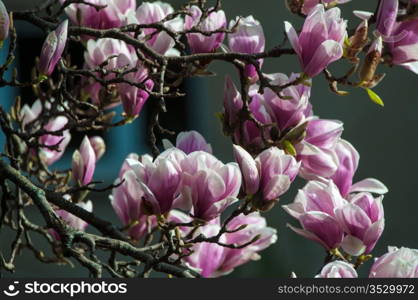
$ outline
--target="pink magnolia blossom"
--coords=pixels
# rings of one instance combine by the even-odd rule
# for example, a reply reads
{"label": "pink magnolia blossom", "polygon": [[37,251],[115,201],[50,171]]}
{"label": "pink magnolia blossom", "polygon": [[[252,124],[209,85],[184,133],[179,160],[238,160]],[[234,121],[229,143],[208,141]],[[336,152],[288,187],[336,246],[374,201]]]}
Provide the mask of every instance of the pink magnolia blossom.
{"label": "pink magnolia blossom", "polygon": [[398,22],[394,25],[393,30],[390,35],[385,41],[387,43],[392,59],[392,63],[396,65],[401,65],[418,74],[418,68],[416,68],[418,60],[418,22],[417,18],[412,20]]}
{"label": "pink magnolia blossom", "polygon": [[[217,277],[228,274],[234,270],[235,268],[252,260],[256,260],[260,258],[258,253],[277,241],[276,230],[267,226],[265,218],[261,217],[257,211],[246,216],[242,214],[236,217],[227,225],[230,231],[239,230],[235,232],[223,234],[220,238],[221,243],[232,245],[242,245],[255,241],[242,249],[233,249],[214,243],[203,242],[195,244],[192,248],[193,253],[185,258],[187,265],[195,269],[204,277]],[[206,225],[198,229],[195,235],[203,234],[205,237],[209,238],[218,234],[221,228],[219,217],[211,221]],[[187,234],[189,229],[181,228],[183,234]],[[187,219],[182,218],[181,221],[187,221]],[[245,227],[238,230],[241,226]],[[258,236],[258,240],[254,240]]]}
{"label": "pink magnolia blossom", "polygon": [[176,207],[175,199],[179,196],[183,173],[180,165],[186,156],[182,151],[175,148],[171,148],[162,153],[153,161],[149,155],[142,156],[141,160],[127,159],[127,163],[134,172],[139,189],[138,193],[142,193],[143,205],[144,213],[152,215],[159,215],[164,214]]}
{"label": "pink magnolia blossom", "polygon": [[[228,35],[228,44],[231,51],[234,52],[252,54],[263,52],[265,47],[265,38],[263,28],[259,21],[255,19],[250,15],[249,17],[243,18],[238,17],[230,22],[229,27],[233,32]],[[258,75],[255,68],[253,64],[247,64],[245,70],[245,74],[252,82],[256,82],[258,79]],[[260,68],[264,60],[258,60]]]}
{"label": "pink magnolia blossom", "polygon": [[234,151],[235,157],[241,169],[244,182],[244,188],[247,194],[259,194],[260,199],[256,199],[256,204],[262,208],[269,208],[283,194],[289,189],[291,183],[295,178],[299,171],[300,165],[293,156],[285,154],[284,151],[276,147],[272,147],[261,152],[254,160],[249,153],[240,146],[234,145]]}
{"label": "pink magnolia blossom", "polygon": [[138,59],[135,52],[130,49],[126,43],[120,40],[109,38],[104,38],[102,39],[94,40],[90,39],[87,43],[87,48],[84,54],[84,58],[86,67],[93,69],[98,67],[102,65],[105,70],[112,70],[118,67],[117,60],[118,56],[122,54],[132,58],[134,60]]}
{"label": "pink magnolia blossom", "polygon": [[399,1],[397,0],[383,0],[380,5],[377,17],[377,23],[376,27],[378,32],[383,36],[383,40],[389,48],[389,52],[392,58],[391,62],[396,65],[400,65],[418,74],[418,21],[415,19],[398,22],[396,20],[398,15]]}
{"label": "pink magnolia blossom", "polygon": [[92,181],[94,173],[97,158],[94,150],[87,136],[85,136],[83,140],[79,149],[74,151],[72,159],[72,175],[76,182],[82,185],[87,185]]}
{"label": "pink magnolia blossom", "polygon": [[373,249],[377,242],[383,232],[385,220],[382,202],[383,196],[375,198],[369,193],[360,193],[353,196],[348,203],[341,207],[336,208],[335,213],[337,219],[346,233],[347,233],[342,244],[343,250],[351,255],[357,256],[370,253]]}
{"label": "pink magnolia blossom", "polygon": [[306,136],[302,143],[298,144],[296,148],[298,153],[297,159],[301,162],[301,170],[300,175],[304,178],[310,180],[314,180],[322,177],[326,178],[332,176],[336,171],[338,167],[338,157],[334,151],[343,130],[343,122],[331,120],[316,119],[308,122],[308,125],[306,129]]}
{"label": "pink magnolia blossom", "polygon": [[[131,66],[137,62],[137,57],[135,52],[131,50],[125,42],[115,39],[107,38],[95,40],[90,39],[87,43],[87,48],[84,54],[85,68],[94,69],[100,68],[108,72],[104,77],[104,79],[109,80],[114,78],[116,75],[109,71],[119,68],[117,67],[122,67],[118,61],[119,56],[123,55],[130,58],[129,62],[123,61]],[[85,84],[85,91],[96,105],[100,103],[102,87],[100,83],[92,79],[88,79]],[[108,105],[106,108],[110,108],[120,103],[119,102]],[[96,76],[103,76],[99,73],[96,73]]]}
{"label": "pink magnolia blossom", "polygon": [[[248,145],[251,148],[263,148],[263,139],[260,130],[253,121],[248,120],[244,121],[242,130],[239,127],[239,114],[243,106],[241,95],[232,81],[229,76],[225,78],[224,99],[224,122],[228,130],[233,130],[234,142],[238,144]],[[257,88],[252,87],[250,92],[252,97],[251,102],[249,105],[250,110],[257,121],[266,124],[272,123],[272,119],[266,108],[262,95],[258,94],[255,90]],[[265,136],[269,136],[267,132],[264,132]]]}
{"label": "pink magnolia blossom", "polygon": [[325,11],[323,4],[317,4],[310,12],[306,19],[299,37],[296,31],[290,23],[285,22],[285,29],[290,42],[293,48],[297,54],[304,73],[310,77],[314,77],[324,70],[329,64],[341,58],[343,54],[343,45],[346,34],[346,22],[340,16],[340,9],[336,7]]}
{"label": "pink magnolia blossom", "polygon": [[349,192],[351,185],[352,187],[353,179],[354,175],[358,167],[359,159],[359,155],[356,149],[347,141],[341,139],[336,146],[335,151],[338,157],[339,162],[338,168],[331,178],[334,182],[339,188],[343,196],[346,196]]}
{"label": "pink magnolia blossom", "polygon": [[112,207],[119,218],[123,225],[127,227],[129,236],[135,240],[137,240],[146,235],[156,224],[156,218],[153,216],[149,216],[144,213],[143,201],[142,198],[144,195],[143,190],[138,181],[135,172],[129,169],[122,170],[119,177],[114,184],[121,184],[113,189],[110,198]]}
{"label": "pink magnolia blossom", "polygon": [[[185,15],[185,31],[190,30],[197,29],[201,31],[209,33],[214,31],[226,29],[227,22],[225,14],[223,10],[211,11],[207,17],[204,17],[201,21],[202,15],[202,10],[197,6],[194,5],[189,8],[190,15]],[[190,48],[193,53],[210,53],[216,50],[220,45],[223,41],[225,37],[225,33],[221,32],[217,33],[214,33],[208,36],[204,35],[200,33],[186,33],[187,38]]]}
{"label": "pink magnolia blossom", "polygon": [[[310,93],[310,87],[303,84],[297,84],[284,89],[281,93],[286,99],[279,98],[277,94],[270,89],[266,88],[263,95],[258,93],[258,86],[254,85],[250,88],[249,94],[251,101],[249,108],[255,119],[262,124],[271,124],[275,123],[280,132],[290,131],[294,127],[307,121],[311,118],[312,112],[312,108],[309,101]],[[242,145],[249,149],[263,150],[265,147],[263,140],[263,136],[269,138],[270,134],[266,128],[263,132],[253,121],[249,120],[244,121],[242,130],[239,126],[239,114],[243,106],[241,95],[232,81],[228,76],[225,81],[224,100],[224,123],[229,130],[233,130],[234,142]],[[298,78],[299,74],[292,74],[290,78],[283,74],[278,73],[269,75],[272,85],[284,85]]]}
{"label": "pink magnolia blossom", "polygon": [[277,231],[273,228],[267,226],[266,219],[256,212],[246,215],[242,214],[234,218],[228,225],[228,229],[231,231],[237,230],[241,225],[247,225],[245,228],[232,233],[225,234],[227,244],[242,245],[248,243],[258,236],[256,241],[241,249],[224,248],[224,256],[222,264],[218,268],[216,274],[217,276],[230,273],[237,267],[251,261],[260,259],[259,252],[265,249],[277,241]]}
{"label": "pink magnolia blossom", "polygon": [[133,72],[128,73],[125,77],[128,81],[135,83],[139,83],[143,85],[143,87],[139,87],[126,83],[118,83],[117,88],[121,97],[123,107],[125,112],[127,116],[132,118],[137,116],[141,111],[143,106],[148,99],[149,98],[149,94],[152,90],[154,86],[154,82],[148,77],[148,70],[144,67],[142,63],[123,54],[121,54],[117,60],[118,67],[131,69],[136,68],[137,70]]}
{"label": "pink magnolia blossom", "polygon": [[[187,265],[195,269],[199,272],[202,277],[215,277],[216,272],[219,267],[222,263],[224,258],[224,252],[225,248],[215,243],[203,242],[194,244],[192,248],[193,253],[190,255],[185,257],[184,259]],[[204,226],[199,228],[196,233],[201,234],[208,238],[215,236],[218,234],[221,228],[218,221],[216,222],[212,222]],[[226,237],[222,235],[219,240],[222,244],[226,242]]]}
{"label": "pink magnolia blossom", "polygon": [[196,131],[191,131],[187,132],[182,132],[177,136],[176,143],[176,147],[181,150],[187,154],[190,154],[191,152],[198,151],[204,151],[210,153],[212,153],[212,148],[210,144],[208,144],[202,135]]}
{"label": "pink magnolia blossom", "polygon": [[[136,11],[136,21],[140,24],[149,24],[156,23],[161,21],[174,12],[173,8],[170,4],[159,1],[154,2],[143,2]],[[143,30],[144,38],[150,47],[160,54],[165,55],[175,46],[175,42],[165,30],[155,34],[156,29],[150,28],[144,28]],[[177,17],[163,22],[163,25],[174,32],[178,32],[182,31],[184,26],[183,21],[180,17]]]}
{"label": "pink magnolia blossom", "polygon": [[369,178],[363,180],[354,184],[353,183],[353,178],[358,167],[359,159],[359,155],[355,148],[348,142],[342,139],[340,139],[336,146],[334,150],[338,158],[338,167],[335,173],[330,177],[338,187],[341,193],[345,198],[348,194],[356,192],[369,192],[379,194],[385,194],[388,190],[386,186],[377,179]]}
{"label": "pink magnolia blossom", "polygon": [[385,254],[377,259],[374,263],[371,269],[369,276],[371,278],[418,278],[418,250],[403,247],[399,248],[393,247],[389,247],[389,251]]}
{"label": "pink magnolia blossom", "polygon": [[331,180],[322,182],[316,181],[311,181],[302,189],[298,193],[293,203],[283,206],[283,207],[289,214],[300,222],[302,229],[297,228],[289,225],[292,230],[304,237],[314,241],[322,245],[325,249],[330,250],[340,246],[344,237],[344,232],[335,215],[335,210],[340,207],[343,207],[347,202],[341,195],[338,189]]}
{"label": "pink magnolia blossom", "polygon": [[184,159],[180,163],[183,174],[182,179],[183,179],[181,193],[181,197],[178,202],[182,204],[182,208],[189,209],[191,208],[191,212],[194,217],[205,220],[210,220],[215,218],[234,202],[238,201],[237,197],[241,186],[241,176],[238,165],[234,163],[225,164],[209,153],[202,151],[196,151],[191,153]]}
{"label": "pink magnolia blossom", "polygon": [[[97,9],[93,6],[82,3],[73,3],[64,10],[72,22],[77,25],[98,29],[107,29],[119,27],[124,24],[126,17],[125,15],[129,13],[129,11],[134,11],[136,7],[136,0],[88,0],[87,2],[99,6],[103,6],[103,8]],[[61,4],[66,0],[60,0]]]}
{"label": "pink magnolia blossom", "polygon": [[68,21],[66,20],[60,24],[57,29],[49,33],[42,47],[39,64],[39,71],[42,76],[47,76],[51,75],[54,70],[56,65],[61,58],[67,42]]}
{"label": "pink magnolia blossom", "polygon": [[130,153],[125,159],[123,163],[119,172],[119,177],[121,178],[124,174],[126,172],[129,170],[131,170],[130,163],[127,162],[130,162],[131,160],[135,161],[139,161],[146,157],[148,158],[149,157],[144,155],[144,156],[140,158],[138,154],[134,153]]}
{"label": "pink magnolia blossom", "polygon": [[[264,94],[264,99],[268,110],[274,121],[277,125],[280,131],[285,131],[308,120],[312,115],[312,107],[309,101],[311,93],[311,87],[307,84],[296,84],[284,89],[281,93],[287,99],[281,99],[275,92],[268,88],[265,89]],[[269,75],[272,80],[270,84],[282,86],[294,81],[302,75],[293,73],[289,78],[286,74],[277,73]]]}
{"label": "pink magnolia blossom", "polygon": [[334,261],[325,265],[322,269],[320,273],[315,277],[318,278],[356,278],[359,276],[358,275],[356,271],[351,264],[348,263],[343,261]]}

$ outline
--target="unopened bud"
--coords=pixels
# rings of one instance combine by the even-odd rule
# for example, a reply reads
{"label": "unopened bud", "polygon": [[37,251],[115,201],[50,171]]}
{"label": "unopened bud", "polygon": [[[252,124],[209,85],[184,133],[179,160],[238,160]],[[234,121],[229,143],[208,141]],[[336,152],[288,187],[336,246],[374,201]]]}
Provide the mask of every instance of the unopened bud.
{"label": "unopened bud", "polygon": [[357,28],[354,34],[354,35],[349,38],[349,42],[347,46],[347,50],[346,54],[347,58],[355,62],[359,61],[358,60],[357,55],[360,53],[367,43],[368,39],[368,22],[367,20],[363,20]]}
{"label": "unopened bud", "polygon": [[371,45],[367,54],[363,65],[360,74],[360,78],[362,82],[368,82],[373,80],[374,79],[376,70],[379,64],[381,59],[382,53],[383,44],[382,37],[378,37]]}
{"label": "unopened bud", "polygon": [[66,20],[60,24],[57,29],[49,33],[43,45],[41,52],[39,66],[40,77],[41,75],[40,81],[47,76],[51,75],[54,70],[56,65],[61,58],[63,52],[67,41],[68,24],[68,20]]}

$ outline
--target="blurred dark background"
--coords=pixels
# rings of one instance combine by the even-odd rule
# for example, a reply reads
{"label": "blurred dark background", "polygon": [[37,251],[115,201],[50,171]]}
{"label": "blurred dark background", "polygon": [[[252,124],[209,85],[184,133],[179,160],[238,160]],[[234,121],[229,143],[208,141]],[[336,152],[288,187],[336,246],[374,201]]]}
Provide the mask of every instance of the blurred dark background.
{"label": "blurred dark background", "polygon": [[[359,89],[349,89],[350,95],[342,98],[330,92],[322,75],[314,79],[311,99],[315,114],[323,118],[343,120],[345,127],[343,137],[352,143],[361,155],[360,166],[355,179],[360,180],[367,177],[376,177],[387,185],[390,191],[385,197],[386,229],[374,252],[377,257],[385,253],[388,245],[418,248],[417,228],[418,194],[417,190],[418,148],[418,76],[400,67],[390,69],[381,65],[379,71],[387,73],[386,79],[375,90],[386,104],[383,109],[370,101],[364,91]],[[212,145],[216,156],[226,162],[232,160],[231,141],[223,136],[220,123],[216,117],[216,113],[222,111],[223,83],[226,74],[235,75],[233,67],[220,63],[214,63],[209,68],[219,76],[204,78],[195,78],[187,81],[184,88],[188,94],[187,99],[171,100],[168,104],[168,113],[162,116],[163,123],[172,130],[199,130]],[[287,222],[296,223],[278,205],[266,215],[270,225],[278,230],[278,242],[263,252],[261,261],[249,263],[236,269],[229,277],[288,277],[293,270],[299,277],[313,277],[321,267],[325,254],[321,247],[293,233],[286,226]],[[124,157],[132,151],[141,154],[147,152],[145,130],[147,107],[144,112],[133,124],[122,128],[112,129],[105,137],[109,149],[96,170],[95,179],[111,183],[116,177]],[[229,20],[238,15],[246,16],[251,14],[263,24],[267,42],[267,49],[279,44],[283,39],[283,20],[289,20],[298,28],[302,23],[302,19],[292,16],[285,7],[284,0],[261,0],[256,2],[249,0],[223,0],[223,7]],[[78,267],[44,265],[35,260],[30,252],[25,251],[16,264],[17,272],[13,275],[4,272],[3,276],[30,277],[74,277],[87,276],[87,271]],[[44,37],[41,32],[23,23],[18,23],[19,51],[16,66],[21,72],[28,72],[40,50]],[[295,58],[287,57],[265,61],[264,68],[265,73],[280,72],[284,73],[299,72],[299,66]],[[352,14],[353,9],[373,11],[377,1],[366,1],[354,0],[351,3],[341,6],[344,18],[348,19],[351,29],[360,22]],[[106,195],[92,195],[95,212],[101,217],[118,222]],[[43,1],[3,0],[9,9],[24,9]],[[6,107],[12,103],[14,96],[21,92],[3,87],[0,91],[1,105]],[[7,229],[0,232],[0,247],[6,253],[13,237]],[[296,182],[291,190],[279,201],[281,205],[292,201],[298,189],[304,185],[301,180]],[[70,148],[66,155],[54,168],[70,168]],[[343,72],[348,66],[344,63],[336,63],[331,68],[335,74]],[[367,275],[370,261],[359,273]],[[181,0],[167,1],[175,6],[181,4]],[[0,59],[4,60],[4,47]],[[4,142],[0,133],[0,145]],[[30,93],[22,92],[30,98]]]}

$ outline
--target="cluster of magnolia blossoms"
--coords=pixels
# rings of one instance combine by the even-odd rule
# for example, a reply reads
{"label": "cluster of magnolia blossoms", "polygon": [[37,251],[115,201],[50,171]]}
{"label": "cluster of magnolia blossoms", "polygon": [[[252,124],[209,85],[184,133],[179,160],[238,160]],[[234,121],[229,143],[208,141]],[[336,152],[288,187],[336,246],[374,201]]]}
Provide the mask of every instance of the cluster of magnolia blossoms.
{"label": "cluster of magnolia blossoms", "polygon": [[384,227],[384,213],[382,203],[382,196],[375,198],[370,192],[351,193],[347,199],[343,198],[337,187],[331,179],[326,181],[311,181],[302,189],[299,192],[293,203],[284,206],[284,208],[289,214],[300,222],[302,229],[296,228],[289,225],[292,230],[305,237],[319,243],[327,250],[331,250],[341,247],[347,253],[352,256],[359,256],[364,254],[368,254],[372,251],[383,231]]}
{"label": "cluster of magnolia blossoms", "polygon": [[[332,179],[344,197],[354,191],[367,190],[374,187],[379,193],[384,189],[379,182],[370,179],[353,185],[352,180],[358,166],[359,154],[350,143],[340,138],[344,127],[341,121],[321,119],[313,115],[312,106],[309,101],[311,86],[303,83],[284,88],[280,96],[267,87],[261,95],[257,85],[251,86],[249,94],[251,100],[249,108],[256,121],[266,126],[259,126],[252,120],[244,120],[241,125],[240,112],[244,104],[241,95],[231,80],[227,77],[225,86],[224,107],[224,129],[232,134],[234,142],[241,145],[253,154],[258,154],[272,142],[278,140],[277,145],[294,155],[300,166],[299,175],[307,180]],[[297,79],[299,75],[293,74],[289,79],[285,74],[269,74],[275,84],[284,85]]]}
{"label": "cluster of magnolia blossoms", "polygon": [[[103,9],[97,9],[93,6],[84,4],[72,4],[65,10],[74,24],[95,28],[107,29],[130,24],[147,25],[160,22],[173,33],[185,34],[191,53],[211,53],[219,49],[228,35],[227,44],[223,46],[224,51],[252,54],[264,52],[265,40],[262,24],[251,16],[231,20],[229,25],[224,11],[211,9],[208,14],[203,14],[198,6],[188,6],[188,13],[183,17],[173,15],[174,10],[170,4],[162,2],[144,2],[137,8],[134,0],[108,1]],[[298,10],[307,16],[299,35],[289,22],[285,22],[285,29],[289,40],[299,59],[303,73],[299,75],[299,81],[304,82],[304,78],[316,76],[330,64],[343,57],[354,60],[368,42],[363,37],[368,30],[367,18],[372,14],[365,12],[356,12],[363,20],[354,35],[347,39],[347,22],[341,18],[340,9],[332,6],[346,2],[342,1],[297,1],[303,4]],[[128,47],[124,42],[110,39],[93,39],[88,36],[85,58],[85,67],[98,71],[96,75],[109,81],[116,76],[115,70],[127,70],[126,82],[112,85],[110,89],[103,89],[100,84],[91,78],[85,82],[84,88],[85,94],[91,101],[104,107],[109,108],[121,102],[128,117],[132,118],[138,115],[154,86],[150,73],[132,47]],[[381,2],[377,17],[376,32],[380,35],[369,47],[366,58],[359,75],[361,86],[369,88],[379,83],[383,76],[374,74],[381,57],[387,57],[387,62],[404,66],[416,72],[418,36],[416,19],[398,22],[396,18],[399,14],[397,0],[387,0]],[[39,68],[42,77],[51,75],[65,48],[68,22],[66,21],[49,34],[42,50]],[[159,32],[153,27],[143,29],[138,37],[156,52],[165,55],[179,55],[175,41],[165,30]],[[245,68],[245,76],[254,84],[258,79],[263,60],[259,59],[258,66],[248,63]],[[105,1],[95,0],[92,4],[101,6]],[[207,63],[202,61],[203,66]]]}
{"label": "cluster of magnolia blossoms", "polygon": [[[123,178],[123,183],[113,191],[112,204],[125,225],[129,225],[141,218],[141,213],[147,215],[161,215],[169,213],[173,209],[181,209],[189,212],[193,217],[208,221],[212,220],[217,217],[231,204],[238,201],[237,197],[240,190],[242,177],[239,168],[236,163],[224,164],[209,152],[210,148],[198,133],[192,132],[186,137],[180,136],[175,147],[167,149],[154,160],[148,154],[141,157],[133,155],[128,156],[121,169],[119,183]],[[126,203],[135,204],[142,211],[135,210],[139,214],[134,214],[127,218],[123,208],[129,207]],[[200,139],[201,143],[195,140],[196,136]],[[189,138],[193,141],[184,141]]]}
{"label": "cluster of magnolia blossoms", "polygon": [[[238,201],[242,178],[240,169],[236,163],[230,163],[224,164],[211,154],[212,150],[201,135],[193,131],[182,133],[178,135],[175,147],[165,141],[169,148],[154,159],[148,155],[138,156],[134,154],[129,155],[122,166],[119,177],[116,181],[111,197],[111,203],[116,213],[133,240],[138,240],[144,237],[159,225],[157,221],[162,215],[168,222],[180,224],[189,223],[193,220],[204,221],[205,225],[201,226],[188,237],[192,227],[179,227],[183,237],[190,240],[201,234],[208,238],[218,235],[221,229],[221,214],[232,204]],[[191,250],[193,253],[183,258],[189,266],[198,270],[202,276],[207,277],[219,276],[230,272],[236,267],[259,257],[258,252],[264,249],[276,241],[276,231],[267,226],[265,219],[256,212],[246,215],[242,214],[234,218],[227,226],[227,232],[218,239],[221,244],[212,242],[202,242],[194,244]],[[279,168],[272,169],[266,177],[284,172]],[[233,249],[223,245],[244,245],[250,243],[247,247]],[[281,156],[289,156],[280,151]]]}
{"label": "cluster of magnolia blossoms", "polygon": [[[216,51],[224,41],[228,27],[224,10],[211,10],[209,14],[204,15],[198,6],[190,6],[184,19],[179,16],[173,17],[174,10],[170,4],[158,1],[154,2],[144,2],[137,9],[135,2],[131,0],[106,2],[106,7],[99,10],[92,5],[82,4],[72,4],[66,8],[66,13],[74,24],[81,25],[93,28],[106,29],[131,24],[147,25],[162,22],[165,27],[173,32],[187,32],[186,36],[191,53],[210,53]],[[154,83],[149,75],[149,71],[145,68],[132,47],[128,47],[123,41],[110,39],[101,39],[95,40],[87,36],[88,41],[85,56],[85,66],[89,69],[97,71],[96,75],[106,80],[112,80],[116,75],[113,70],[137,70],[133,72],[127,72],[125,78],[127,82],[115,84],[110,90],[102,88],[102,85],[91,78],[85,81],[84,88],[85,95],[91,99],[93,103],[98,104],[105,108],[110,108],[122,102],[124,110],[127,116],[132,118],[138,115],[149,96],[149,92],[153,89]],[[244,19],[238,18],[230,23],[229,27],[235,29],[229,36],[229,45],[232,51],[251,54],[263,51],[265,42],[262,27],[258,21],[250,16]],[[65,47],[67,32],[67,21],[48,36],[42,51],[39,70],[41,75],[51,75]],[[179,55],[179,51],[175,47],[175,41],[166,31],[156,32],[156,28],[144,28],[138,38],[143,41],[156,52],[165,55]],[[246,71],[248,77],[258,80],[254,66],[248,65]],[[96,0],[88,3],[100,6],[106,1]],[[203,34],[198,31],[210,33],[214,34]],[[119,96],[113,98],[114,93]]]}

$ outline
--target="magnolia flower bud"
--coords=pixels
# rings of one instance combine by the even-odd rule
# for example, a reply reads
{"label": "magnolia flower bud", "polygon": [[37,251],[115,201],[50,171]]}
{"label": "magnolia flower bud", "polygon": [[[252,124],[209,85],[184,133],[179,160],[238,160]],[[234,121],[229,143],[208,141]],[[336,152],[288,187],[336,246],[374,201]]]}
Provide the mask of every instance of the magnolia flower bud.
{"label": "magnolia flower bud", "polygon": [[10,21],[8,13],[6,8],[1,0],[0,1],[0,48],[4,40],[6,40],[9,34]]}
{"label": "magnolia flower bud", "polygon": [[260,178],[256,163],[252,156],[243,148],[240,146],[234,145],[234,153],[235,159],[240,167],[241,172],[243,177],[243,188],[245,192],[249,195],[253,195],[258,191],[260,182]]}
{"label": "magnolia flower bud", "polygon": [[80,149],[75,151],[72,158],[72,167],[73,177],[75,181],[82,185],[88,185],[92,180],[94,173],[96,161],[96,155],[94,150],[87,136],[85,136],[80,147]]}
{"label": "magnolia flower bud", "polygon": [[365,58],[365,60],[360,73],[360,77],[361,81],[367,83],[371,81],[375,78],[375,73],[380,62],[382,54],[383,42],[382,37],[380,36],[374,41],[370,47],[368,52]]}
{"label": "magnolia flower bud", "polygon": [[296,233],[306,238],[314,241],[322,245],[325,249],[330,250],[339,247],[343,240],[344,234],[343,230],[336,217],[334,212],[336,208],[342,207],[347,201],[343,199],[338,189],[333,182],[330,180],[325,182],[311,181],[301,190],[299,190],[294,202],[283,207],[290,215],[298,220],[302,227],[301,229],[288,225]]}
{"label": "magnolia flower bud", "polygon": [[368,20],[364,19],[356,29],[354,35],[349,38],[349,45],[346,50],[346,57],[356,63],[359,59],[357,57],[357,56],[362,50],[367,43],[368,39]]}
{"label": "magnolia flower bud", "polygon": [[348,195],[353,184],[353,178],[356,171],[357,170],[360,157],[356,149],[347,141],[341,139],[337,144],[334,150],[338,158],[338,167],[335,173],[330,177],[339,189],[341,193],[344,197]]}
{"label": "magnolia flower bud", "polygon": [[279,197],[287,191],[298,173],[300,165],[293,156],[287,154],[282,150],[275,147],[272,147],[259,154],[256,159],[255,159],[260,176],[260,188],[262,191],[263,199],[263,203],[271,201],[277,201]]}
{"label": "magnolia flower bud", "polygon": [[[185,30],[191,30],[195,28],[204,32],[210,33],[214,31],[221,30],[226,28],[227,22],[225,14],[223,10],[216,11],[209,8],[210,13],[205,17],[201,18],[203,14],[201,10],[198,6],[190,6],[189,11],[190,15],[185,15]],[[215,33],[208,35],[209,36],[199,33],[189,33],[186,35],[188,40],[189,45],[193,53],[209,53],[215,51],[220,45],[224,41],[225,33],[221,32],[219,33]]]}
{"label": "magnolia flower bud", "polygon": [[106,150],[106,146],[104,141],[102,137],[98,136],[93,136],[95,137],[90,137],[89,139],[91,146],[92,146],[96,156],[96,160],[98,160],[102,157]]}
{"label": "magnolia flower bud", "polygon": [[41,52],[39,66],[39,71],[42,76],[48,76],[52,74],[56,65],[61,58],[63,52],[67,41],[68,20],[66,20],[60,24],[57,29],[49,33],[43,45]]}
{"label": "magnolia flower bud", "polygon": [[226,75],[225,79],[224,92],[224,120],[223,118],[224,124],[224,128],[231,131],[238,121],[238,113],[242,110],[243,104],[242,100],[241,95],[230,77]]}

